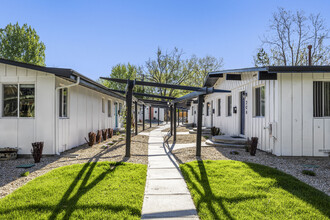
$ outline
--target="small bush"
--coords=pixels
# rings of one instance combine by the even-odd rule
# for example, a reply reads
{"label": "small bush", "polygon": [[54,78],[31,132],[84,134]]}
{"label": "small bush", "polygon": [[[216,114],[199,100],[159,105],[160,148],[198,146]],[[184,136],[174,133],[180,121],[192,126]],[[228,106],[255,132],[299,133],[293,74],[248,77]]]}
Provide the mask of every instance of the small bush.
{"label": "small bush", "polygon": [[312,176],[316,176],[316,173],[314,171],[310,170],[302,170],[302,174]]}
{"label": "small bush", "polygon": [[118,131],[117,130],[116,135],[120,135],[120,132]]}
{"label": "small bush", "polygon": [[29,171],[26,172],[22,173],[21,172],[21,177],[27,177],[29,175]]}
{"label": "small bush", "polygon": [[205,139],[209,139],[209,136],[204,136]]}
{"label": "small bush", "polygon": [[237,151],[233,150],[229,152],[231,153],[230,154],[234,155],[238,155],[240,153]]}

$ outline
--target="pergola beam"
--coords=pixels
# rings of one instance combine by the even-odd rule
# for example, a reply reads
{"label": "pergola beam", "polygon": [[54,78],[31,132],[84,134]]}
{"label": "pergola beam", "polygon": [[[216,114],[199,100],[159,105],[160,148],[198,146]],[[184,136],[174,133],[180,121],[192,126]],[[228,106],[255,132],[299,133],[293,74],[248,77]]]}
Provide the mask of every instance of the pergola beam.
{"label": "pergola beam", "polygon": [[[167,99],[173,100],[176,99],[175,97],[165,96],[150,94],[145,93],[133,92],[133,95],[136,96],[141,96],[154,98]],[[108,89],[111,91],[120,93],[124,94],[126,92],[122,90]]]}
{"label": "pergola beam", "polygon": [[183,96],[172,101],[172,103],[177,103],[189,100],[201,96],[199,95],[204,95],[212,93],[231,93],[231,91],[229,90],[218,90],[220,89],[208,88],[206,87],[202,89],[204,90],[196,91],[195,91]]}
{"label": "pergola beam", "polygon": [[[198,87],[186,86],[180,85],[166,84],[162,83],[158,83],[143,81],[138,81],[134,80],[136,86],[137,85],[147,86],[156,87],[168,88],[184,90],[197,91],[201,90],[203,88]],[[106,80],[107,80],[119,83],[127,83],[128,80],[115,78],[101,77],[101,79]],[[129,80],[129,81],[133,81],[131,80]]]}

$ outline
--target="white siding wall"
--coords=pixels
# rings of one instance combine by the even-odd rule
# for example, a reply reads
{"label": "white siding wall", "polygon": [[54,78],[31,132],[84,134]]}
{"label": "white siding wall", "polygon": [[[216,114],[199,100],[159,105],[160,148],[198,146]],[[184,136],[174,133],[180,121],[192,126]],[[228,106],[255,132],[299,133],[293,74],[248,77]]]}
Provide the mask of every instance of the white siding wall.
{"label": "white siding wall", "polygon": [[[24,68],[17,67],[10,65],[0,64],[0,141],[0,147],[18,147],[19,149],[18,154],[30,154],[31,146],[31,142],[44,141],[44,147],[43,154],[53,154],[54,150],[53,146],[54,128],[54,107],[55,75]],[[3,84],[18,84],[16,83],[27,84],[35,84],[35,118],[20,118],[14,117],[10,118],[6,117],[2,117],[3,105]]]}
{"label": "white siding wall", "polygon": [[[241,108],[240,93],[244,90],[247,94],[245,105],[246,110],[245,115],[245,137],[259,137],[258,148],[267,151],[274,151],[274,139],[270,136],[267,128],[270,122],[275,122],[274,101],[275,97],[274,96],[275,87],[277,83],[276,81],[271,81],[257,80],[257,72],[248,72],[246,73],[242,73],[242,80],[240,81],[219,79],[213,88],[220,89],[231,90],[232,94],[224,93],[216,93],[205,96],[205,108],[204,106],[205,113],[203,119],[204,123],[203,125],[207,127],[211,126],[211,114],[206,117],[206,104],[213,101],[213,107],[215,110],[213,116],[213,126],[220,127],[222,132],[228,135],[240,135],[240,120]],[[265,85],[265,117],[254,117],[253,110],[254,112],[254,88]],[[237,113],[232,112],[232,116],[228,116],[227,111],[228,100],[227,98],[230,94],[232,97],[232,108],[237,106]],[[217,105],[219,97],[221,100],[221,116],[217,115],[218,107]]]}
{"label": "white siding wall", "polygon": [[[84,137],[88,138],[88,133],[92,131],[97,133],[97,130],[109,128],[115,128],[115,109],[114,104],[115,102],[122,103],[124,110],[124,102],[114,98],[82,86],[76,86],[69,88],[69,95],[68,118],[58,119],[58,132],[59,132],[57,145],[60,152],[85,143]],[[73,83],[60,78],[56,78],[56,86],[58,87],[60,83],[67,85]],[[111,117],[108,117],[108,100],[111,100]],[[102,112],[102,98],[104,98],[105,112]],[[121,126],[120,120],[118,115],[118,126]]]}
{"label": "white siding wall", "polygon": [[[218,89],[227,89],[232,91],[232,107],[237,106],[237,114],[234,114],[230,117],[227,116],[227,94],[212,94],[205,97],[205,104],[213,100],[215,111],[213,125],[221,128],[221,131],[229,135],[238,135],[240,132],[240,92],[243,91],[247,92],[247,111],[245,125],[245,137],[252,137],[254,136],[259,138],[258,148],[266,151],[270,151],[279,156],[328,156],[318,150],[323,149],[330,149],[330,118],[313,118],[313,81],[330,81],[330,73],[288,73],[278,74],[278,80],[267,80],[263,81],[257,80],[257,72],[242,73],[242,81],[226,81],[222,79],[218,80],[214,87]],[[265,117],[253,117],[254,105],[254,88],[261,85],[265,85]],[[203,126],[211,126],[210,116],[203,115]],[[221,97],[221,116],[217,116],[217,99]],[[190,108],[189,113],[189,123],[197,122],[197,114],[192,116]],[[269,135],[269,130],[266,128],[275,121],[275,127],[273,127],[273,134],[275,137]],[[195,111],[197,112],[197,105],[192,105]]]}
{"label": "white siding wall", "polygon": [[281,84],[279,92],[281,98],[279,101],[279,109],[281,113],[280,121],[281,121],[279,129],[281,138],[280,141],[281,150],[280,155],[291,156],[327,156],[318,150],[322,149],[330,149],[330,141],[329,137],[330,131],[330,118],[313,118],[313,81],[330,81],[330,73],[286,73],[284,74],[278,74],[278,80]]}

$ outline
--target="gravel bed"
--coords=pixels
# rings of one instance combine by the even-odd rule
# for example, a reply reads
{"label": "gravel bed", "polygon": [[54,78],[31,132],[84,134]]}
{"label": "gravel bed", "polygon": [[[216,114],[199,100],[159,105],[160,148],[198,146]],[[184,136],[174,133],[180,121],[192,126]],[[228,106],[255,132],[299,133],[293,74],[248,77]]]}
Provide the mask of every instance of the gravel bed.
{"label": "gravel bed", "polygon": [[[132,136],[131,153],[131,158],[125,158],[125,136],[121,135],[115,135],[113,138],[91,147],[86,144],[80,146],[69,150],[63,153],[59,156],[46,156],[42,158],[40,163],[35,164],[35,166],[27,169],[21,168],[16,168],[17,165],[24,164],[33,164],[34,162],[33,158],[19,158],[15,160],[4,161],[0,161],[0,198],[1,198],[9,194],[29,181],[37,177],[46,173],[55,168],[68,165],[90,162],[105,161],[123,161],[133,163],[148,164],[148,143],[149,137],[144,135]],[[21,174],[28,171],[31,173],[26,177],[20,177]],[[124,140],[119,140],[121,138]]]}
{"label": "gravel bed", "polygon": [[[215,147],[209,146],[211,147],[202,147],[202,155],[200,159],[205,160],[234,160],[246,162],[250,162],[264,165],[275,168],[293,176],[302,181],[316,188],[330,196],[330,157],[280,157],[272,155],[268,153],[257,150],[256,156],[250,156],[250,154],[243,149],[233,148],[227,148]],[[180,149],[172,151],[173,154],[179,163],[184,163],[196,160],[195,151],[195,147],[188,147],[190,148]],[[302,170],[306,169],[313,170],[316,174],[316,176],[310,176],[302,174]],[[229,153],[234,150],[240,153],[237,155],[231,154]]]}
{"label": "gravel bed", "polygon": [[[195,143],[196,141],[197,135],[195,134],[187,134],[183,135],[177,135],[176,138],[176,142],[174,143],[178,144]],[[173,144],[173,136],[168,139],[168,144]],[[205,142],[206,140],[204,136],[202,136],[202,142]]]}
{"label": "gravel bed", "polygon": [[[176,128],[177,133],[178,132],[190,132],[188,131],[190,130],[185,127],[180,127],[182,126]],[[170,130],[170,128],[165,128],[167,129],[163,129],[162,132],[169,132]]]}

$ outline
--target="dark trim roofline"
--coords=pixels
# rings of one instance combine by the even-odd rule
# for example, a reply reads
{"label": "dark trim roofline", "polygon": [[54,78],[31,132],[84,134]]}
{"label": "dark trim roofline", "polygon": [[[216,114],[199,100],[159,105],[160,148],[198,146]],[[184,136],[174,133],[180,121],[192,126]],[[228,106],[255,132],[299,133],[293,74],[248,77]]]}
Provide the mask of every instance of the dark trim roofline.
{"label": "dark trim roofline", "polygon": [[330,72],[330,66],[266,66],[264,67],[254,67],[250,68],[234,69],[225,70],[219,71],[210,72],[207,74],[211,75],[227,73],[234,73],[247,72],[262,71],[266,71],[270,73],[278,73],[297,72]]}
{"label": "dark trim roofline", "polygon": [[102,93],[122,100],[126,100],[124,96],[115,92],[110,91],[109,88],[108,88],[93,80],[79,73],[74,70],[65,68],[61,68],[47,67],[30,64],[0,58],[0,63],[11,65],[23,68],[27,68],[30,69],[49,73],[59,77],[73,81],[77,81],[77,77],[80,77],[80,81],[79,85],[83,86]]}
{"label": "dark trim roofline", "polygon": [[323,72],[330,72],[330,66],[267,66],[263,67],[254,67],[250,68],[234,69],[225,70],[209,72],[206,78],[205,77],[204,85],[210,86],[214,86],[214,85],[219,78],[223,77],[222,73],[223,74],[232,73],[253,72],[259,72],[261,71],[268,74],[281,73],[295,73],[293,72],[299,73],[310,72],[314,73]]}

